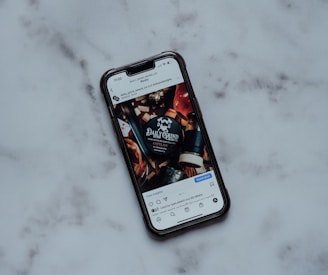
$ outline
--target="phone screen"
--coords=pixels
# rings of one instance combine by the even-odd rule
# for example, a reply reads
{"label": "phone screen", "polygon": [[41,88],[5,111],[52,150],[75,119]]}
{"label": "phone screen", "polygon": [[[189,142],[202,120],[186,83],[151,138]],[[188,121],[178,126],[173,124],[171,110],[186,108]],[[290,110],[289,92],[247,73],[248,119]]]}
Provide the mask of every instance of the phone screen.
{"label": "phone screen", "polygon": [[123,141],[138,189],[140,193],[151,224],[157,230],[164,230],[219,212],[224,207],[224,202],[217,177],[214,171],[214,161],[208,152],[208,145],[204,138],[205,134],[200,126],[200,116],[197,112],[191,93],[189,92],[179,65],[176,59],[172,57],[165,57],[154,62],[154,66],[148,70],[132,75],[124,71],[111,75],[107,82],[107,89],[114,107],[113,111]]}

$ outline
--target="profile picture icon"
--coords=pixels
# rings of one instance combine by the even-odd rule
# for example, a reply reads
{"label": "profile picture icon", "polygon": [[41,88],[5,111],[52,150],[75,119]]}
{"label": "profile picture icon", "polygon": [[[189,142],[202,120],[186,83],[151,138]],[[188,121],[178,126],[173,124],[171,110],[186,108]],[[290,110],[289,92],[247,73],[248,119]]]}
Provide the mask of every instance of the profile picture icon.
{"label": "profile picture icon", "polygon": [[117,96],[113,96],[113,100],[118,101],[119,101],[119,97]]}

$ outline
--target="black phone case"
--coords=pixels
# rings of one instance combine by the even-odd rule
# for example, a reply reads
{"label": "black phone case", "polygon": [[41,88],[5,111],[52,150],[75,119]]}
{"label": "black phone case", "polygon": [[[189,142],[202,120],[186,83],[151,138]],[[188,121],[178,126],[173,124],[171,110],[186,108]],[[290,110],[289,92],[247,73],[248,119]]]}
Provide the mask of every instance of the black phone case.
{"label": "black phone case", "polygon": [[[167,51],[140,61],[106,71],[101,78],[100,83],[101,90],[105,99],[111,119],[113,127],[115,132],[124,157],[139,203],[141,209],[144,217],[144,220],[149,230],[157,236],[166,236],[188,229],[193,228],[197,225],[201,225],[205,222],[220,220],[225,217],[230,207],[230,200],[228,192],[225,186],[213,151],[209,137],[206,130],[199,105],[194,93],[186,68],[185,62],[181,55],[176,52],[171,51]],[[218,181],[224,202],[223,208],[219,212],[190,221],[183,224],[172,227],[165,230],[158,230],[153,227],[140,191],[134,171],[128,153],[127,148],[120,130],[120,127],[116,118],[113,104],[108,91],[107,84],[108,78],[123,71],[128,71],[134,73],[134,69],[143,66],[147,67],[153,61],[162,59],[167,57],[170,57],[176,59],[180,67],[186,87],[189,93],[194,110],[196,111],[196,115],[207,147],[208,153],[213,162],[214,171]]]}

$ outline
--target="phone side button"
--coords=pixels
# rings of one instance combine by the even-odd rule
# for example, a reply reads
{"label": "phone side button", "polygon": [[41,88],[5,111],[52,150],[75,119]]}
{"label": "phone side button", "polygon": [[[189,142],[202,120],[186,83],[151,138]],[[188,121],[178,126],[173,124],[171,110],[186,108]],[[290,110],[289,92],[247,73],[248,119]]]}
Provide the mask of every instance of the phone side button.
{"label": "phone side button", "polygon": [[110,106],[109,105],[108,103],[107,107],[109,111],[109,113],[112,119],[114,118],[114,112]]}

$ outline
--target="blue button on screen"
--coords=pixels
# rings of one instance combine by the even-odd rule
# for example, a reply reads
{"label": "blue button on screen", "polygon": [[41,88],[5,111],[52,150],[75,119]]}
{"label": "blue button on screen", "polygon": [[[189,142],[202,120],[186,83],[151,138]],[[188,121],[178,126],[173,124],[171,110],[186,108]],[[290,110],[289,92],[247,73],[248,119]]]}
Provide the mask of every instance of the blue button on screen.
{"label": "blue button on screen", "polygon": [[194,179],[194,180],[196,183],[212,178],[212,174],[210,173],[205,173],[207,174],[203,174],[195,178]]}

